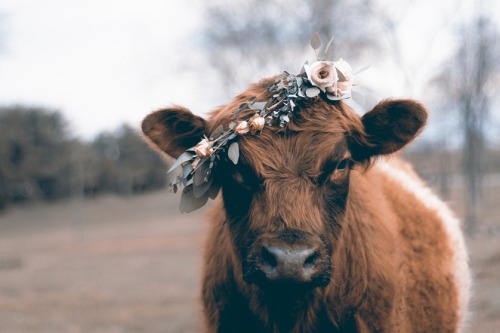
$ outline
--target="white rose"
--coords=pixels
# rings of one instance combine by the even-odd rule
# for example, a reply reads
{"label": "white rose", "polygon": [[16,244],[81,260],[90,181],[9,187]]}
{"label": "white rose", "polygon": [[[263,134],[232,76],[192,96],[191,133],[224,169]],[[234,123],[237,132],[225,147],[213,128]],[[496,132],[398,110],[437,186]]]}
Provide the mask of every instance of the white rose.
{"label": "white rose", "polygon": [[352,88],[353,83],[353,79],[352,68],[347,62],[341,59],[333,63],[336,69],[341,74],[339,78],[335,85],[326,88],[327,92],[334,95],[334,96],[341,97],[345,95],[349,95]]}
{"label": "white rose", "polygon": [[305,65],[305,70],[308,78],[314,86],[320,88],[323,92],[328,87],[335,85],[338,79],[337,73],[333,62],[325,61],[318,61],[309,65]]}
{"label": "white rose", "polygon": [[352,69],[350,65],[345,61],[342,59],[337,60],[339,61],[334,62],[334,65],[338,71],[342,73],[342,74],[346,79],[346,81],[352,81],[353,76],[352,73]]}
{"label": "white rose", "polygon": [[209,155],[213,152],[212,145],[213,147],[213,143],[207,140],[208,139],[204,139],[198,143],[195,147],[195,153],[201,158],[203,158]]}
{"label": "white rose", "polygon": [[350,95],[350,92],[352,88],[352,82],[350,81],[345,81],[343,82],[338,82],[337,85],[337,95],[341,97],[345,95]]}

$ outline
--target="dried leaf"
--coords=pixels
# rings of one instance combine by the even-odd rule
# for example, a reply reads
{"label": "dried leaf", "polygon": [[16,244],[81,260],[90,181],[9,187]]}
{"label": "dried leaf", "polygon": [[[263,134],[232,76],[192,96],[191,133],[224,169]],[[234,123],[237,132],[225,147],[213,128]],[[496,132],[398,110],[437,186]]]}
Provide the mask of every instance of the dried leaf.
{"label": "dried leaf", "polygon": [[172,182],[171,184],[174,185],[179,185],[181,182],[181,178],[180,176],[176,176]]}
{"label": "dried leaf", "polygon": [[233,142],[230,146],[228,150],[228,156],[231,161],[236,165],[238,163],[239,157],[239,146],[237,142]]}
{"label": "dried leaf", "polygon": [[334,37],[332,37],[326,46],[324,50],[324,54],[326,59],[329,60],[333,60],[333,43]]}
{"label": "dried leaf", "polygon": [[184,152],[183,154],[179,156],[175,162],[174,162],[170,168],[167,173],[171,173],[170,172],[175,169],[183,163],[187,162],[191,160],[196,156],[188,152]]}
{"label": "dried leaf", "polygon": [[198,198],[194,197],[193,188],[193,183],[184,188],[182,194],[180,204],[180,209],[181,213],[189,213],[193,211],[202,207],[208,200],[208,191],[202,196]]}
{"label": "dried leaf", "polygon": [[311,47],[315,50],[319,49],[321,46],[321,40],[320,36],[318,32],[314,32],[312,36],[310,42]]}

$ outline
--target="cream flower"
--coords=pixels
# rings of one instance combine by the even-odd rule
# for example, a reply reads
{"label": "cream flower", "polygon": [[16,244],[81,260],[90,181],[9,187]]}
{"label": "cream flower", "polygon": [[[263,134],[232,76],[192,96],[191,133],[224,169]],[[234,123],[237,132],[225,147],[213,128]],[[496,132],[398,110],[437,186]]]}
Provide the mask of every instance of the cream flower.
{"label": "cream flower", "polygon": [[342,59],[337,60],[339,61],[334,62],[336,69],[342,74],[343,78],[340,78],[337,84],[337,91],[336,95],[341,97],[345,95],[349,95],[352,88],[353,82],[353,75],[351,66],[347,62]]}
{"label": "cream flower", "polygon": [[247,121],[241,121],[235,126],[234,131],[234,133],[240,135],[242,135],[248,133],[250,129],[249,125]]}
{"label": "cream flower", "polygon": [[335,85],[338,79],[337,73],[333,62],[325,61],[318,61],[308,65],[304,66],[307,76],[313,85],[319,88],[323,91],[328,87]]}
{"label": "cream flower", "polygon": [[[350,81],[352,82],[353,77],[352,70],[351,66],[345,61],[342,59],[337,60],[339,61],[334,62],[334,65],[339,72],[344,76],[346,80],[344,81]],[[342,82],[343,80],[342,81],[339,77],[339,81]]]}
{"label": "cream flower", "polygon": [[207,140],[208,139],[203,139],[196,145],[194,149],[196,154],[201,158],[203,158],[209,155],[213,152],[213,147],[212,149],[213,143]]}
{"label": "cream flower", "polygon": [[341,97],[345,95],[350,95],[350,92],[352,88],[352,81],[346,81],[342,82],[338,82],[337,85],[337,96]]}
{"label": "cream flower", "polygon": [[250,131],[253,133],[262,130],[265,124],[265,118],[262,117],[257,114],[256,114],[250,118],[249,123]]}

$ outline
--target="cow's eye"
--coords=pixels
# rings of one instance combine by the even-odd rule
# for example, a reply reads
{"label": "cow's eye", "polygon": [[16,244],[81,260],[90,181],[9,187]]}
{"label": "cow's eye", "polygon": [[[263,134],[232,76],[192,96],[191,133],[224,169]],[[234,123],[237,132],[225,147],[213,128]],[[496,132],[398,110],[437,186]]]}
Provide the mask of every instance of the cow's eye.
{"label": "cow's eye", "polygon": [[339,162],[336,168],[338,170],[343,170],[347,168],[348,166],[349,159],[346,158]]}
{"label": "cow's eye", "polygon": [[350,159],[348,158],[341,160],[340,162],[336,161],[330,161],[326,162],[317,180],[318,185],[323,185],[327,180],[331,179],[335,179],[336,176],[340,176],[340,175],[345,173],[341,172],[347,169],[348,169]]}

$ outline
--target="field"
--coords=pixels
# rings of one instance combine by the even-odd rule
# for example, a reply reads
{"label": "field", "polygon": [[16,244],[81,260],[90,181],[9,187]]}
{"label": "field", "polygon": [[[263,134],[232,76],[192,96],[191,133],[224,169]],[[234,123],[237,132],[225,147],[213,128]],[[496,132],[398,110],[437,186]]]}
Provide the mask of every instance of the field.
{"label": "field", "polygon": [[[201,312],[198,300],[200,268],[203,237],[207,225],[202,213],[178,214],[178,198],[164,191],[151,194],[129,198],[105,197],[94,200],[74,200],[46,205],[40,204],[12,207],[0,217],[0,332],[75,333],[79,332],[136,333],[188,333],[201,331]],[[473,239],[468,239],[475,279],[474,314],[470,322],[470,332],[500,332],[500,236],[486,231]]]}

